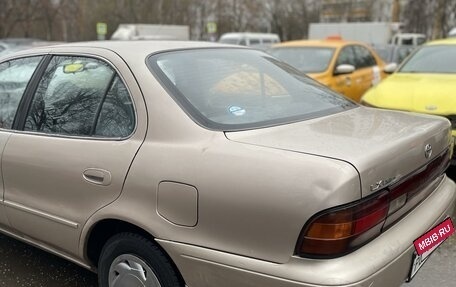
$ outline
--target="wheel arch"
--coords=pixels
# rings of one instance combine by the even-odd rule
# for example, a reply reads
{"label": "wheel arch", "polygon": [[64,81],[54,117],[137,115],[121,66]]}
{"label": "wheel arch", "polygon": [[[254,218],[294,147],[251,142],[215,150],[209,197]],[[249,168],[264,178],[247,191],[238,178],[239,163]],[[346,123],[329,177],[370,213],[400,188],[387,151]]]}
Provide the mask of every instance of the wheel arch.
{"label": "wheel arch", "polygon": [[171,264],[182,283],[185,282],[180,271],[170,256],[155,240],[155,236],[139,226],[124,220],[111,218],[106,219],[102,219],[93,224],[89,231],[87,233],[84,245],[84,258],[90,265],[96,269],[102,249],[106,242],[112,237],[118,234],[127,232],[137,234],[149,240],[160,249],[164,256],[166,256],[168,260]]}
{"label": "wheel arch", "polygon": [[84,257],[90,264],[90,265],[95,267],[98,265],[98,261],[101,250],[106,242],[113,236],[120,233],[127,232],[138,234],[154,242],[155,237],[140,227],[136,225],[123,220],[117,219],[102,219],[97,222],[93,225],[89,231],[86,236],[84,247]]}

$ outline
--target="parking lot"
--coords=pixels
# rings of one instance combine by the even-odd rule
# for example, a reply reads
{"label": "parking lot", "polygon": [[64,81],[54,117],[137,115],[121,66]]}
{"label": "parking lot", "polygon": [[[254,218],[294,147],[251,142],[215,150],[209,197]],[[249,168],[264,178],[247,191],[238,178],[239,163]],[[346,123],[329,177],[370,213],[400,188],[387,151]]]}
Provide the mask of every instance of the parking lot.
{"label": "parking lot", "polygon": [[[0,8],[0,206],[0,227],[15,238],[0,233],[0,287],[39,286],[123,287],[146,286],[236,287],[319,286],[403,287],[456,286],[456,234],[448,219],[426,233],[427,228],[450,216],[456,225],[456,185],[456,166],[446,169],[456,157],[456,14],[456,0],[222,0],[97,0],[3,0]],[[97,274],[71,262],[97,266]],[[72,262],[39,248],[68,255]],[[403,282],[409,271],[414,277],[411,282]],[[411,256],[414,241],[419,256]],[[14,238],[24,239],[34,246]]]}

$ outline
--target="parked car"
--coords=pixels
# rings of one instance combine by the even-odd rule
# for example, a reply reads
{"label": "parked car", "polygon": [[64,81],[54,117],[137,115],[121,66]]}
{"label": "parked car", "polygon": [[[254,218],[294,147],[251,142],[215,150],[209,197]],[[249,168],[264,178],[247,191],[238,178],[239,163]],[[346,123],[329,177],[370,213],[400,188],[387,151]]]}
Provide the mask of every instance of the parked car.
{"label": "parked car", "polygon": [[412,46],[416,47],[421,45],[424,44],[427,40],[427,38],[425,34],[413,33],[396,33],[392,38],[391,42],[393,45],[400,46]]}
{"label": "parked car", "polygon": [[1,39],[0,40],[0,57],[9,54],[22,50],[28,49],[29,48],[43,46],[54,45],[63,43],[64,42],[47,41],[31,38],[3,38]]}
{"label": "parked car", "polygon": [[401,64],[404,59],[414,51],[417,47],[412,45],[376,45],[372,46],[373,50],[381,57],[384,62],[388,63],[392,63]]}
{"label": "parked car", "polygon": [[448,36],[449,38],[456,37],[456,27],[454,28],[452,28],[448,34]]}
{"label": "parked car", "polygon": [[261,51],[246,48],[199,42],[158,41],[122,42],[102,41],[36,48],[0,59],[0,118],[1,180],[0,228],[4,233],[49,251],[97,272],[100,286],[226,287],[303,286],[400,286],[404,280],[410,280],[426,260],[414,252],[413,241],[453,212],[456,195],[454,183],[444,175],[451,149],[450,124],[443,118],[362,107],[303,75],[297,70]]}
{"label": "parked car", "polygon": [[226,33],[221,36],[219,40],[220,43],[238,45],[248,46],[261,49],[266,49],[272,45],[280,42],[280,38],[277,34],[269,33],[253,33],[245,32],[243,33]]}
{"label": "parked car", "polygon": [[434,41],[424,45],[413,54],[399,67],[397,71],[386,80],[366,93],[361,101],[366,105],[383,108],[431,114],[445,116],[451,121],[453,130],[452,133],[456,138],[456,103],[454,97],[454,92],[456,89],[456,38],[451,38],[447,39]]}
{"label": "parked car", "polygon": [[16,51],[15,46],[17,45],[12,45],[7,43],[0,40],[0,56],[3,56],[9,53],[12,53]]}
{"label": "parked car", "polygon": [[377,84],[386,76],[383,70],[385,64],[377,54],[369,47],[360,42],[345,41],[337,37],[321,40],[303,40],[284,42],[273,46],[268,52],[274,56],[293,66],[318,81],[326,85],[332,89],[358,102],[362,95],[371,87]]}

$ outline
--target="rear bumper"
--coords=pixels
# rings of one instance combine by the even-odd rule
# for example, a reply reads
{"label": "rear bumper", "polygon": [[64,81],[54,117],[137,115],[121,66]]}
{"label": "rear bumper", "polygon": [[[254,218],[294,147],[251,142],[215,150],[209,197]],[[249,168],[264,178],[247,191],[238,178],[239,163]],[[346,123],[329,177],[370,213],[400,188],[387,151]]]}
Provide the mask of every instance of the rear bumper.
{"label": "rear bumper", "polygon": [[292,256],[288,262],[283,264],[273,263],[185,244],[162,240],[156,240],[169,254],[177,266],[189,287],[245,287],[283,287],[364,286],[368,287],[381,286],[399,286],[404,282],[408,275],[414,250],[413,241],[435,225],[453,214],[456,195],[454,182],[445,177],[434,192],[424,201],[404,218],[377,238],[351,254],[339,258],[327,260],[319,260],[305,259]]}

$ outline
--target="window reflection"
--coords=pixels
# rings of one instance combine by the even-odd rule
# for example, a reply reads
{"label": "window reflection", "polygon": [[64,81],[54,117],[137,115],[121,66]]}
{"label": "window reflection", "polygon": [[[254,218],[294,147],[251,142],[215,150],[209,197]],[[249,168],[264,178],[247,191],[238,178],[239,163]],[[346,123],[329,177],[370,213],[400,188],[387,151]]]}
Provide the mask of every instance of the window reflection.
{"label": "window reflection", "polygon": [[96,128],[95,135],[105,137],[126,137],[133,131],[135,123],[134,111],[133,104],[129,96],[127,89],[118,76],[116,76],[112,86],[107,95],[100,113]]}
{"label": "window reflection", "polygon": [[40,82],[33,100],[32,105],[26,119],[25,130],[54,134],[80,136],[90,136],[94,135],[108,137],[124,137],[130,134],[134,126],[134,114],[131,101],[126,88],[110,66],[102,61],[93,58],[58,56],[53,57]]}
{"label": "window reflection", "polygon": [[11,128],[13,123],[16,112],[20,101],[26,88],[28,83],[32,76],[42,57],[31,57],[29,58],[17,59],[0,64],[0,128]]}

